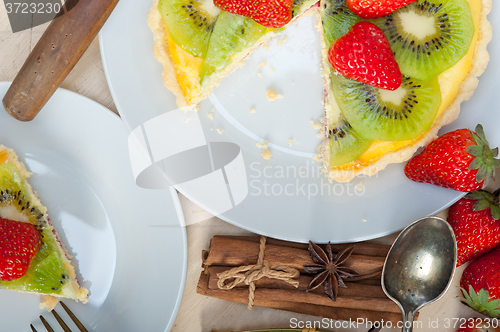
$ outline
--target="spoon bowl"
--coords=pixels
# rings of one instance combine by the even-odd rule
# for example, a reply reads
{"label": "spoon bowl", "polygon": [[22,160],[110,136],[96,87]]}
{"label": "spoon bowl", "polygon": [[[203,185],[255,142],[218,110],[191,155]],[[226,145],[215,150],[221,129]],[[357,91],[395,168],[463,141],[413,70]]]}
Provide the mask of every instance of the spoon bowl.
{"label": "spoon bowl", "polygon": [[415,221],[402,231],[392,246],[387,256],[382,273],[382,287],[387,296],[400,307],[403,317],[403,332],[412,332],[414,318],[419,309],[440,299],[447,291],[451,283],[455,270],[457,258],[456,241],[452,227],[444,220],[437,217],[427,217]]}

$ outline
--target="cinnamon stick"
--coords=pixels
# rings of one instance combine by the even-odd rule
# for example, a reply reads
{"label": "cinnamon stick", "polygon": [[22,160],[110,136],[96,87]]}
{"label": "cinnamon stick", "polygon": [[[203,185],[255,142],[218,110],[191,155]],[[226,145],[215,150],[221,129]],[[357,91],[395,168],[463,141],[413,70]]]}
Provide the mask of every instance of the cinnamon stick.
{"label": "cinnamon stick", "polygon": [[[395,324],[401,320],[401,312],[396,305],[397,310],[383,311],[368,310],[357,308],[335,307],[320,304],[321,301],[314,303],[297,302],[296,293],[291,292],[287,294],[285,290],[262,289],[256,288],[254,304],[258,306],[289,311],[299,313],[311,315],[338,320],[353,320],[364,319],[373,322],[390,321]],[[237,288],[227,291],[216,289],[210,289],[208,283],[208,276],[202,272],[196,291],[200,294],[225,300],[235,302],[247,304],[248,300],[248,289],[242,288]],[[372,308],[377,310],[377,307]]]}
{"label": "cinnamon stick", "polygon": [[[210,266],[239,266],[255,264],[258,258],[259,248],[259,243],[251,241],[247,241],[234,237],[222,237],[216,236],[211,239],[209,251],[203,251],[203,264],[205,267]],[[304,272],[303,265],[312,264],[314,263],[311,258],[308,250],[294,247],[271,244],[275,241],[269,241],[266,245],[264,258],[272,265],[282,265],[297,269],[301,272]],[[360,274],[368,274],[378,270],[384,265],[385,257],[352,254],[344,265],[356,271]]]}
{"label": "cinnamon stick", "polygon": [[[367,242],[359,242],[355,243],[331,244],[332,250],[334,253],[339,252],[355,245],[355,248],[352,254],[371,256],[386,257],[390,249],[391,245],[386,245]],[[281,246],[307,250],[308,248],[308,243],[302,243],[290,242],[271,238],[267,238],[267,244],[269,244]],[[241,241],[245,241],[259,243],[261,237],[253,235],[247,236],[221,235],[217,235],[213,238],[219,238],[236,239]],[[324,245],[320,245],[323,249],[324,249]]]}

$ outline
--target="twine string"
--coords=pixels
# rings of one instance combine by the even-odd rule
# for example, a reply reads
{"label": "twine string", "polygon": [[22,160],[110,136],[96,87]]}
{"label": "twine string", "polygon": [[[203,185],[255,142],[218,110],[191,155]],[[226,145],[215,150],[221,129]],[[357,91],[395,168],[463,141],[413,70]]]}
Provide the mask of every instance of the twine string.
{"label": "twine string", "polygon": [[[266,237],[262,236],[261,235],[258,259],[256,265],[251,265],[236,267],[227,271],[217,274],[219,279],[217,284],[218,284],[219,289],[228,290],[232,289],[241,283],[249,286],[249,294],[248,309],[251,310],[253,308],[255,296],[255,282],[264,277],[281,280],[290,284],[296,288],[297,288],[299,284],[298,280],[293,280],[301,274],[297,269],[286,266],[276,265],[271,265],[268,261],[264,260],[264,256],[266,243]],[[231,279],[234,279],[228,283],[227,281]]]}

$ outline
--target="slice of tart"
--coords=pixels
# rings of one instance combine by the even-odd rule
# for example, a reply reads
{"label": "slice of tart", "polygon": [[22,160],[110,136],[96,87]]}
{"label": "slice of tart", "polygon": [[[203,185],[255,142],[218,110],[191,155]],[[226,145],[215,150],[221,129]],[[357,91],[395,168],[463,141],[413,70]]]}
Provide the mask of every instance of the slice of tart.
{"label": "slice of tart", "polygon": [[[148,15],[147,22],[154,35],[154,55],[163,66],[163,71],[162,75],[165,86],[174,93],[178,107],[182,107],[197,104],[208,97],[221,80],[225,76],[244,64],[243,60],[259,47],[281,32],[284,28],[271,28],[263,26],[250,18],[220,10],[214,5],[212,0],[153,0],[153,5]],[[311,12],[313,6],[318,4],[318,0],[295,0],[291,9],[292,22],[307,12]]]}
{"label": "slice of tart", "polygon": [[[325,85],[325,141],[321,151],[324,163],[328,171],[329,179],[341,182],[348,181],[360,174],[373,175],[391,163],[403,162],[411,158],[418,148],[426,145],[436,138],[439,129],[455,120],[459,114],[461,102],[470,98],[478,84],[478,78],[484,71],[489,60],[489,56],[486,47],[491,38],[492,30],[487,18],[492,6],[491,0],[471,0],[457,1],[419,0],[385,18],[370,21],[382,27],[389,40],[399,38],[394,28],[389,26],[392,22],[396,22],[406,30],[403,37],[409,40],[416,35],[423,41],[428,35],[438,34],[439,25],[453,26],[449,21],[443,24],[442,17],[461,16],[469,18],[473,27],[468,41],[461,44],[461,49],[452,51],[456,53],[462,52],[452,66],[440,73],[439,68],[428,70],[421,68],[417,71],[408,69],[401,58],[396,57],[403,73],[403,82],[412,83],[425,86],[439,84],[440,96],[434,95],[433,100],[440,99],[433,121],[422,133],[410,139],[392,139],[395,135],[382,135],[383,139],[369,133],[357,134],[365,129],[349,123],[344,115],[359,106],[352,103],[353,95],[349,95],[346,90],[357,91],[361,85],[364,92],[359,94],[364,101],[369,100],[372,104],[374,97],[382,99],[385,103],[378,104],[392,106],[396,104],[410,103],[419,98],[418,92],[410,96],[411,87],[405,86],[395,91],[386,91],[365,86],[339,76],[328,62],[328,45],[345,33],[357,22],[362,20],[346,8],[345,1],[331,0],[322,0],[323,37],[325,45],[322,56],[323,74]],[[441,11],[435,20],[426,13],[426,6],[434,10],[438,7]],[[397,50],[404,42],[391,44],[397,56]],[[420,75],[422,79],[404,75],[406,71],[414,75]],[[437,41],[442,41],[441,37],[432,36]],[[455,8],[461,1],[464,7]],[[419,8],[416,14],[409,9]],[[401,134],[406,129],[399,129],[397,135]],[[370,91],[370,97],[366,99],[366,91]],[[386,124],[376,122],[377,127]],[[342,11],[342,15],[331,13]],[[436,44],[433,49],[438,49],[440,45]],[[452,11],[448,15],[445,10]],[[331,29],[332,25],[338,29]]]}
{"label": "slice of tart", "polygon": [[[57,303],[56,297],[70,298],[84,303],[88,302],[88,290],[80,286],[76,278],[75,267],[71,261],[71,256],[67,251],[61,241],[48,216],[46,206],[45,208],[26,179],[31,175],[13,150],[0,145],[0,221],[0,233],[3,227],[10,227],[16,224],[30,224],[26,228],[32,227],[39,234],[40,242],[39,247],[26,248],[27,251],[33,251],[33,256],[25,272],[13,273],[7,267],[20,261],[12,263],[7,259],[0,258],[0,289],[10,290],[29,293],[34,293],[42,295],[41,307],[46,307],[50,311]],[[11,243],[2,243],[0,247],[6,252],[15,246]]]}

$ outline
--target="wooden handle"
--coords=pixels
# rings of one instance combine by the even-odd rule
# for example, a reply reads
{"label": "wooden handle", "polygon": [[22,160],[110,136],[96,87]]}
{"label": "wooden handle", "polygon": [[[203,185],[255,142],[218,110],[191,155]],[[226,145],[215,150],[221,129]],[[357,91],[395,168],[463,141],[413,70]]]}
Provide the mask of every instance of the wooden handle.
{"label": "wooden handle", "polygon": [[118,0],[69,0],[65,3],[66,8],[74,7],[65,14],[52,21],[28,57],[3,99],[3,104],[8,114],[21,121],[30,121],[35,117],[74,67],[95,37],[117,4]]}

